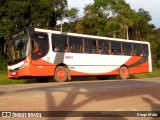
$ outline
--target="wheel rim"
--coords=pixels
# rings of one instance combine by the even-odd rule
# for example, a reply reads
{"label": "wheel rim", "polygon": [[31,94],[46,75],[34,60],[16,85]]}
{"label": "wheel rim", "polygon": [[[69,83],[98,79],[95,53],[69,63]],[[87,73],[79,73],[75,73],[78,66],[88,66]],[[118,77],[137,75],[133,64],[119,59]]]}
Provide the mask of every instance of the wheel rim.
{"label": "wheel rim", "polygon": [[60,80],[61,79],[65,78],[65,71],[63,69],[60,69],[59,71],[58,69],[57,76]]}
{"label": "wheel rim", "polygon": [[125,69],[122,69],[122,77],[125,78],[127,77],[128,73],[129,72]]}

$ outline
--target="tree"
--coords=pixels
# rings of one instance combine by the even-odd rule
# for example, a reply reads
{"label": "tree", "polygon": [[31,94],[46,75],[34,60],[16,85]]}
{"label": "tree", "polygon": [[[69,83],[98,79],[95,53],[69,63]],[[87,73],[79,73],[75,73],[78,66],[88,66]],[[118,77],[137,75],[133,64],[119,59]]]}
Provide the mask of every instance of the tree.
{"label": "tree", "polygon": [[78,15],[79,11],[78,8],[72,7],[74,8],[72,8],[68,10],[67,9],[66,17],[70,20],[68,21],[72,21],[72,22],[78,19]]}
{"label": "tree", "polygon": [[21,1],[17,0],[13,1],[11,0],[2,0],[0,6],[0,35],[5,37],[5,39],[9,40],[11,33],[12,33],[21,28],[27,27],[32,24],[35,27],[39,27],[53,29],[56,24],[57,21],[61,19],[62,19],[63,15],[64,15],[67,8],[67,0],[60,1],[58,0],[38,0],[40,1],[34,0]]}
{"label": "tree", "polygon": [[159,50],[160,46],[160,40],[159,42],[160,36],[160,27],[159,29],[155,29],[153,33],[154,34],[147,35],[147,38],[150,43],[151,43],[152,55],[152,59],[154,67],[156,67],[160,68],[160,48]]}
{"label": "tree", "polygon": [[66,14],[64,18],[67,18],[68,20],[68,22],[64,22],[63,25],[57,25],[56,28],[58,28],[60,31],[60,28],[64,30],[63,31],[75,32],[75,27],[79,18],[78,14],[79,12],[78,8],[73,7],[73,8],[70,9],[66,11]]}
{"label": "tree", "polygon": [[79,19],[78,23],[77,21],[76,30],[77,32],[82,33],[94,35],[98,35],[105,36],[104,31],[103,33],[104,29],[105,24],[106,26],[106,21],[107,19],[103,16],[105,15],[93,5],[88,5],[83,9],[85,10],[84,13],[85,14],[83,18]]}

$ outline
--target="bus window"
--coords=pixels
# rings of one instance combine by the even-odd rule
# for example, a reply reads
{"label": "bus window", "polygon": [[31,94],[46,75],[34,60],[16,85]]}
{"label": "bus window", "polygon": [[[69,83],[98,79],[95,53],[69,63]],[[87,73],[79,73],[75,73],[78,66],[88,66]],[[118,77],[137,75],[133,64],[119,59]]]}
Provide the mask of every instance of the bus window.
{"label": "bus window", "polygon": [[141,55],[142,51],[142,44],[133,43],[133,49],[134,55],[139,56]]}
{"label": "bus window", "polygon": [[143,44],[142,55],[143,56],[148,56],[148,45],[147,44]]}
{"label": "bus window", "polygon": [[121,46],[121,42],[113,41],[111,43],[111,52],[109,53],[117,55],[121,54],[121,48],[122,50]]}
{"label": "bus window", "polygon": [[[12,38],[11,43],[10,41],[10,45],[8,45],[8,50],[6,50],[10,53],[8,54],[9,56],[9,61],[10,61],[26,57],[28,54],[27,48],[29,47],[27,47],[28,41],[28,36],[26,32],[27,31],[23,31],[19,33],[14,35]],[[9,50],[11,51],[8,51]]]}
{"label": "bus window", "polygon": [[52,47],[53,51],[58,52],[67,52],[68,50],[67,40],[67,36],[66,35],[62,35],[54,34],[52,36]]}
{"label": "bus window", "polygon": [[128,55],[129,56],[133,54],[132,51],[133,53],[132,47],[132,43],[126,42],[122,42],[122,47],[123,53],[124,55]]}
{"label": "bus window", "polygon": [[110,49],[109,45],[110,47],[110,42],[105,40],[98,40],[98,53],[101,54],[109,54],[109,47]]}
{"label": "bus window", "polygon": [[82,53],[83,51],[83,42],[81,37],[79,37],[69,36],[69,51],[71,52],[78,53]]}
{"label": "bus window", "polygon": [[44,33],[36,32],[32,34],[31,37],[32,51],[32,59],[35,60],[39,59],[47,54],[49,50],[48,35],[49,34]]}
{"label": "bus window", "polygon": [[84,38],[84,52],[87,53],[91,53],[96,54],[97,53],[96,40],[87,38]]}

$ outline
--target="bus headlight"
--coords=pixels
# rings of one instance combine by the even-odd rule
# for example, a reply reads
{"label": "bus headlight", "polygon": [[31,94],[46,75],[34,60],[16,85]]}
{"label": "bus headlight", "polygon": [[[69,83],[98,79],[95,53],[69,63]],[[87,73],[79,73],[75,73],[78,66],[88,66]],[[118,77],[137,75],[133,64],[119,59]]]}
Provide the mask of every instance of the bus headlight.
{"label": "bus headlight", "polygon": [[19,68],[22,69],[23,68],[28,67],[28,62],[26,62]]}

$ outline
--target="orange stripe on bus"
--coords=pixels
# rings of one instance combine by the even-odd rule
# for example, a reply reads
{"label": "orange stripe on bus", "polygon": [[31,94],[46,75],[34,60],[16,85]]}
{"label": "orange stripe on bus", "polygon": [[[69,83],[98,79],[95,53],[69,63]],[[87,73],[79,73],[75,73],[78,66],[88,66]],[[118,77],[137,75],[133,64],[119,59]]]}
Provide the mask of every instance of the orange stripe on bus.
{"label": "orange stripe on bus", "polygon": [[145,63],[135,67],[129,69],[129,73],[132,74],[140,73],[145,72],[149,72],[149,62],[148,61],[146,62]]}
{"label": "orange stripe on bus", "polygon": [[133,56],[124,64],[128,66],[132,64],[133,64],[142,58],[141,56]]}

